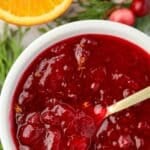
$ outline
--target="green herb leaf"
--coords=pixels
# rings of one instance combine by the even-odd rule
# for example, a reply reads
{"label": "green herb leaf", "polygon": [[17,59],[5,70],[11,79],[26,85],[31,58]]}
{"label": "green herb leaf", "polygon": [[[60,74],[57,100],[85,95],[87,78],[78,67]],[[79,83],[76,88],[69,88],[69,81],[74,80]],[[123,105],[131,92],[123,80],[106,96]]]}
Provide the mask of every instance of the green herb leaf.
{"label": "green herb leaf", "polygon": [[143,17],[137,19],[137,22],[135,27],[149,35],[150,35],[150,15]]}
{"label": "green herb leaf", "polygon": [[0,145],[0,150],[3,150],[1,143]]}
{"label": "green herb leaf", "polygon": [[91,0],[88,5],[82,6],[86,9],[82,12],[81,12],[76,16],[72,18],[71,17],[71,21],[75,20],[92,19],[104,19],[106,14],[107,14],[107,11],[111,9],[114,5],[113,3],[107,1],[95,0]]}
{"label": "green herb leaf", "polygon": [[18,30],[13,30],[8,28],[8,25],[5,24],[4,29],[4,31],[1,37],[0,38],[0,90],[1,90],[3,83],[8,72],[11,66],[14,62],[18,56],[21,52],[23,48],[21,42],[23,37],[25,33],[26,31],[27,33],[27,29],[24,30],[20,28],[16,29]]}

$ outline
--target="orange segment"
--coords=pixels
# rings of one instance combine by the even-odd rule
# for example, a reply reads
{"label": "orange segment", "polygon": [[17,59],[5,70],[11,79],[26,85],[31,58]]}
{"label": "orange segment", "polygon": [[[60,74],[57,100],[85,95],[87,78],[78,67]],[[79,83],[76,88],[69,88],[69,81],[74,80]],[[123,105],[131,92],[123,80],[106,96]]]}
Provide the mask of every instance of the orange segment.
{"label": "orange segment", "polygon": [[61,15],[70,5],[72,1],[73,0],[0,0],[0,18],[8,22],[19,25],[25,25],[27,26],[32,25],[45,23],[54,19]]}

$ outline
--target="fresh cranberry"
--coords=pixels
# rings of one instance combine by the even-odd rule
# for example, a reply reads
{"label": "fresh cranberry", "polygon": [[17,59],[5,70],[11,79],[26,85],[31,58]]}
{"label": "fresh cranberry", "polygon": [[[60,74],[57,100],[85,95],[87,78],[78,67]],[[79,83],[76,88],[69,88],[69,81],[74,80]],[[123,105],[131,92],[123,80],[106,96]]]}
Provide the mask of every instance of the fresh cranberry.
{"label": "fresh cranberry", "polygon": [[119,8],[121,9],[117,9],[113,11],[109,17],[109,20],[122,23],[124,24],[133,26],[135,23],[135,17],[133,13],[130,9],[126,8]]}
{"label": "fresh cranberry", "polygon": [[147,15],[149,12],[150,14],[150,1],[148,0],[133,0],[132,4],[131,5],[131,9],[134,13],[136,16],[141,17]]}

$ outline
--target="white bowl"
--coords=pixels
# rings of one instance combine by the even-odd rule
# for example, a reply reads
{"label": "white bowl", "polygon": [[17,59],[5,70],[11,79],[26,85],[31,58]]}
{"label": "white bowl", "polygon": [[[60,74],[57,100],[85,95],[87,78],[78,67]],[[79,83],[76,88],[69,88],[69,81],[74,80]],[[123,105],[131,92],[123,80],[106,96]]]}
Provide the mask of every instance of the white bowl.
{"label": "white bowl", "polygon": [[70,37],[82,34],[92,33],[110,35],[116,36],[127,40],[137,45],[142,48],[150,54],[150,37],[149,37],[143,33],[131,27],[121,24],[108,21],[98,20],[88,20],[86,21],[80,21],[67,24],[56,28],[43,35],[29,45],[23,52],[16,61],[14,65],[12,67],[7,77],[5,82],[1,93],[0,104],[0,136],[1,140],[4,150],[12,150],[16,149],[12,138],[11,132],[10,115],[10,111],[12,103],[12,96],[15,90],[17,84],[22,74],[28,66],[36,57],[40,53],[44,50],[51,45],[52,45],[57,42]]}

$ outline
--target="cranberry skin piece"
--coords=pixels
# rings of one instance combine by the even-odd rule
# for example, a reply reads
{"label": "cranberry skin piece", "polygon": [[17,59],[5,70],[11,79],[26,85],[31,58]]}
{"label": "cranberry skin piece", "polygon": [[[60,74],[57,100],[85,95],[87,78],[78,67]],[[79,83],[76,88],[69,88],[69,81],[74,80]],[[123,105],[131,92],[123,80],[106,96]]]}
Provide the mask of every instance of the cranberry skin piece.
{"label": "cranberry skin piece", "polygon": [[133,26],[135,23],[135,15],[134,14],[130,9],[126,8],[119,8],[121,9],[117,9],[113,11],[109,17],[109,20],[122,23],[128,25]]}
{"label": "cranberry skin piece", "polygon": [[141,17],[146,15],[150,13],[150,1],[148,0],[133,0],[133,1],[130,8],[131,8],[131,9],[134,13],[136,16]]}

